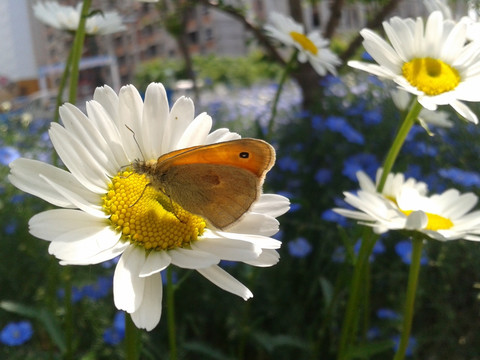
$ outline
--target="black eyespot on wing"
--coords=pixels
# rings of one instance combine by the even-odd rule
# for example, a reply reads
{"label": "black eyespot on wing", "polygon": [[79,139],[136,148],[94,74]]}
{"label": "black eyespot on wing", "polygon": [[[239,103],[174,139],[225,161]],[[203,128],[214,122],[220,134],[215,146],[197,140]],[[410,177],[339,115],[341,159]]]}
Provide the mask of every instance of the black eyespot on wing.
{"label": "black eyespot on wing", "polygon": [[245,159],[249,158],[250,154],[249,152],[240,152],[239,157]]}

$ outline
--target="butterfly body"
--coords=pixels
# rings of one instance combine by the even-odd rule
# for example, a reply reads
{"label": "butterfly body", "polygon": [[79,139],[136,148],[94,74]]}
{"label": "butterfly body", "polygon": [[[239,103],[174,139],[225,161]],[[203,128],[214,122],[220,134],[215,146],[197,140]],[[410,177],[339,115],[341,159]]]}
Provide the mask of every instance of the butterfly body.
{"label": "butterfly body", "polygon": [[275,161],[275,151],[272,146],[261,140],[247,138],[177,150],[160,156],[156,162],[148,162],[138,161],[133,164],[133,168],[137,173],[146,175],[154,188],[164,193],[186,210],[192,213],[203,217],[216,228],[222,229],[235,223],[243,214],[249,210],[254,201],[258,199],[262,191],[262,185],[266,174],[271,168]]}

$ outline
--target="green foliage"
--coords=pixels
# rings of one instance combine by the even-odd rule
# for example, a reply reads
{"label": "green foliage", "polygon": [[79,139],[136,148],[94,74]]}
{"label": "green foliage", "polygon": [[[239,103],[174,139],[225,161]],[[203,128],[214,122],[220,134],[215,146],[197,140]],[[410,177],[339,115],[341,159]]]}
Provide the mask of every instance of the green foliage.
{"label": "green foliage", "polygon": [[[202,81],[205,86],[222,84],[230,86],[250,86],[259,81],[276,79],[281,71],[279,66],[266,60],[263,55],[257,52],[253,52],[248,57],[220,57],[212,54],[207,56],[193,56],[194,69],[198,80]],[[144,90],[149,83],[154,81],[163,83],[169,87],[173,87],[175,81],[188,78],[182,62],[176,60],[169,60],[159,59],[144,63],[136,73],[136,82],[137,87]]]}

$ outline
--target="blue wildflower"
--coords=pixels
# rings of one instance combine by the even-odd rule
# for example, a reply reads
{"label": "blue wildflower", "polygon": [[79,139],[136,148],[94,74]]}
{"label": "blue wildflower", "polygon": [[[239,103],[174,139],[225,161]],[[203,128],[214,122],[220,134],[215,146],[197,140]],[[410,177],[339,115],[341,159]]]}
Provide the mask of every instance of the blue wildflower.
{"label": "blue wildflower", "polygon": [[342,133],[343,135],[347,140],[348,141],[353,144],[363,145],[365,144],[365,140],[363,136],[363,135],[353,128],[349,126]]}
{"label": "blue wildflower", "polygon": [[7,165],[21,156],[19,152],[16,148],[9,146],[4,146],[0,148],[0,164],[5,165]]}
{"label": "blue wildflower", "polygon": [[326,120],[325,124],[328,129],[335,132],[339,132],[341,133],[345,127],[349,126],[348,122],[342,117],[336,116],[329,116]]}
{"label": "blue wildflower", "polygon": [[[382,241],[380,240],[378,240],[375,244],[372,250],[372,252],[369,259],[370,262],[374,261],[375,257],[375,255],[381,254],[385,252],[385,247]],[[361,244],[361,240],[360,240],[356,242],[354,246],[354,253],[357,254],[359,252]]]}
{"label": "blue wildflower", "polygon": [[10,199],[10,203],[13,204],[18,204],[24,202],[26,196],[24,195],[26,194],[15,194],[17,195],[13,195]]}
{"label": "blue wildflower", "polygon": [[110,260],[106,261],[102,263],[101,264],[102,267],[108,269],[116,265],[118,262],[120,258],[120,256],[118,256]]}
{"label": "blue wildflower", "polygon": [[99,277],[96,283],[84,286],[82,291],[84,296],[93,300],[97,300],[103,298],[109,294],[112,287],[112,281],[113,281],[111,277]]}
{"label": "blue wildflower", "polygon": [[0,333],[0,342],[6,345],[11,346],[17,346],[21,345],[30,340],[33,334],[33,329],[31,323],[28,321],[22,321],[18,322],[10,322],[4,327]]}
{"label": "blue wildflower", "polygon": [[338,98],[340,98],[345,97],[348,93],[348,88],[345,84],[340,77],[336,77],[331,75],[324,77],[324,81],[320,82],[322,87],[325,89],[327,94],[332,95]]}
{"label": "blue wildflower", "polygon": [[353,94],[358,96],[361,95],[365,93],[369,90],[368,85],[366,82],[362,81],[362,82],[357,83],[352,86],[349,87],[350,92]]}
{"label": "blue wildflower", "polygon": [[372,340],[378,338],[380,335],[380,331],[378,327],[373,327],[369,329],[366,334],[366,338],[369,340]]}
{"label": "blue wildflower", "polygon": [[[417,343],[416,339],[410,335],[407,348],[405,354],[405,356],[413,356],[413,353]],[[393,346],[395,353],[398,349],[398,348],[400,341],[400,337],[399,335],[395,335],[392,339],[394,343],[394,348]]]}
{"label": "blue wildflower", "polygon": [[125,313],[121,311],[118,311],[114,318],[113,326],[106,329],[103,334],[103,338],[106,344],[111,345],[117,345],[124,339],[125,335]]}
{"label": "blue wildflower", "polygon": [[286,156],[282,157],[277,160],[277,167],[284,171],[290,171],[296,173],[299,169],[299,165],[298,161],[294,158],[290,156]]}
{"label": "blue wildflower", "polygon": [[120,330],[125,331],[125,312],[121,311],[117,311],[117,312],[115,315],[113,324],[115,328],[119,329]]}
{"label": "blue wildflower", "polygon": [[318,184],[323,185],[324,185],[330,182],[332,178],[332,172],[330,169],[324,168],[320,168],[316,173],[314,177]]}
{"label": "blue wildflower", "polygon": [[407,170],[404,172],[405,178],[411,177],[415,179],[419,179],[423,177],[422,174],[421,167],[417,164],[408,164],[407,166]]}
{"label": "blue wildflower", "polygon": [[372,57],[368,52],[364,51],[361,56],[361,59],[365,61],[369,61],[372,62],[375,60]]}
{"label": "blue wildflower", "polygon": [[354,129],[343,117],[333,116],[329,116],[326,120],[325,124],[328,129],[332,131],[337,132],[343,135],[349,142],[362,145],[364,144],[364,136]]}
{"label": "blue wildflower", "polygon": [[421,157],[427,156],[436,157],[438,153],[438,152],[437,148],[422,141],[417,141],[415,142],[410,142],[407,146],[408,151],[417,156],[423,156]]}
{"label": "blue wildflower", "polygon": [[408,133],[406,138],[405,140],[407,144],[410,143],[415,140],[418,134],[425,134],[425,129],[418,125],[413,125]]}
{"label": "blue wildflower", "polygon": [[400,319],[400,315],[396,312],[390,309],[384,308],[380,308],[382,309],[378,309],[376,313],[378,318],[380,319],[389,320],[396,320]]}
{"label": "blue wildflower", "polygon": [[343,263],[345,260],[345,248],[342,246],[338,246],[334,251],[332,255],[332,261],[335,263]]}
{"label": "blue wildflower", "polygon": [[346,109],[345,112],[346,115],[351,117],[355,117],[363,116],[364,112],[366,111],[365,108],[365,103],[360,101],[356,102],[358,103],[353,104]]}
{"label": "blue wildflower", "polygon": [[[167,270],[164,270],[160,272],[162,280],[162,282],[164,285],[167,284],[168,279],[167,276]],[[173,271],[172,276],[172,283],[175,284],[178,282],[178,276],[177,272]]]}
{"label": "blue wildflower", "polygon": [[10,235],[11,235],[16,232],[17,226],[17,222],[13,220],[12,220],[5,226],[4,230],[5,234]]}
{"label": "blue wildflower", "polygon": [[321,116],[317,115],[314,115],[311,119],[312,128],[317,131],[323,131],[325,128],[324,120]]}
{"label": "blue wildflower", "polygon": [[380,79],[379,77],[371,75],[368,75],[367,80],[370,83],[376,87],[383,88],[385,85]]}
{"label": "blue wildflower", "polygon": [[[72,302],[75,303],[76,303],[82,299],[84,294],[83,293],[83,288],[80,288],[76,286],[73,286],[72,289]],[[64,299],[65,295],[65,289],[62,288],[57,291],[57,295],[59,298],[60,299]]]}
{"label": "blue wildflower", "polygon": [[351,156],[344,161],[344,165],[343,169],[342,174],[346,176],[351,180],[357,182],[356,173],[361,170],[363,171],[372,178],[374,178],[379,165],[377,158],[373,154],[363,153],[359,153]]}
{"label": "blue wildflower", "polygon": [[366,125],[376,125],[380,123],[382,119],[382,113],[378,110],[372,110],[368,111],[364,111],[363,114],[363,119]]}
{"label": "blue wildflower", "polygon": [[467,171],[456,168],[451,168],[445,169],[440,169],[439,173],[442,178],[448,179],[457,184],[468,187],[480,187],[480,174],[476,172]]}
{"label": "blue wildflower", "polygon": [[312,250],[312,246],[311,245],[305,238],[301,237],[293,241],[288,242],[288,249],[291,256],[299,258],[303,258],[310,254]]}
{"label": "blue wildflower", "polygon": [[[219,262],[219,266],[223,268],[230,268],[235,267],[238,263],[239,262],[226,260],[222,260]],[[162,278],[163,280],[163,277]]]}
{"label": "blue wildflower", "polygon": [[[396,252],[400,257],[404,263],[409,265],[411,262],[412,249],[412,245],[411,241],[407,240],[406,240],[398,242],[395,246],[395,250]],[[428,263],[428,259],[424,251],[422,251],[422,255],[420,260],[420,264],[422,265],[426,265]]]}
{"label": "blue wildflower", "polygon": [[341,226],[346,226],[348,223],[347,219],[345,217],[338,214],[333,211],[334,210],[329,209],[325,211],[324,211],[321,216],[323,220],[331,222],[334,222],[340,225]]}
{"label": "blue wildflower", "polygon": [[291,202],[290,205],[289,213],[293,213],[301,209],[301,204],[293,202]]}

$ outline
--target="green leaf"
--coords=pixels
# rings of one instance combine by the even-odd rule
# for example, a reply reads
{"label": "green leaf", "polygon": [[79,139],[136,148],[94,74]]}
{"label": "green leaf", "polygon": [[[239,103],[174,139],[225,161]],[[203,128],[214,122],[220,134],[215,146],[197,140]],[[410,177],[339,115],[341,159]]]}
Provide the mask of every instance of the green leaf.
{"label": "green leaf", "polygon": [[325,306],[327,309],[330,305],[332,301],[334,292],[334,289],[331,283],[324,277],[320,277],[320,279],[319,279],[324,299],[325,299]]}
{"label": "green leaf", "polygon": [[346,357],[348,359],[369,359],[373,356],[380,353],[393,349],[393,340],[386,340],[382,341],[371,342],[354,347],[349,350]]}
{"label": "green leaf", "polygon": [[233,360],[233,358],[227,356],[223,353],[218,350],[200,342],[190,342],[183,345],[183,349],[193,353],[200,354],[202,359],[206,359],[227,360]]}
{"label": "green leaf", "polygon": [[309,346],[306,342],[298,338],[292,336],[280,334],[281,335],[271,335],[266,333],[260,332],[256,332],[253,337],[267,352],[271,353],[277,348],[282,346],[298,348],[303,350],[307,350]]}

